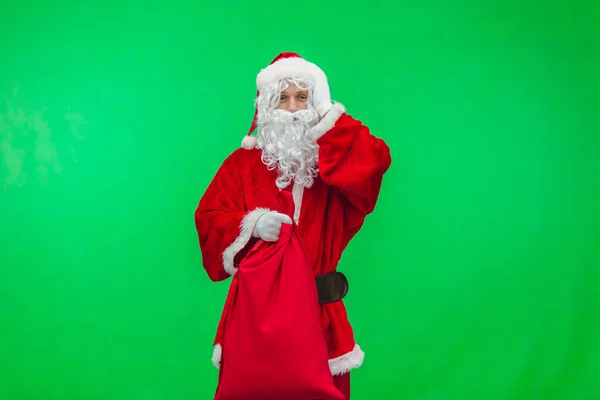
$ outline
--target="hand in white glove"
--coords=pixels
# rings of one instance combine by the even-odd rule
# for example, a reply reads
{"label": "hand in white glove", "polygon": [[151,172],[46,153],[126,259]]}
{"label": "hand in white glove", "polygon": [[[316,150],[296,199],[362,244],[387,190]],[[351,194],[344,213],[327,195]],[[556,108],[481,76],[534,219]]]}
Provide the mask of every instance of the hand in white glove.
{"label": "hand in white glove", "polygon": [[319,67],[314,64],[311,64],[311,71],[315,79],[315,83],[313,91],[313,103],[318,113],[321,118],[325,116],[332,106],[330,91],[326,75]]}
{"label": "hand in white glove", "polygon": [[261,216],[258,220],[253,230],[253,236],[268,242],[275,242],[279,240],[280,229],[282,224],[292,224],[291,218],[287,215],[272,211]]}

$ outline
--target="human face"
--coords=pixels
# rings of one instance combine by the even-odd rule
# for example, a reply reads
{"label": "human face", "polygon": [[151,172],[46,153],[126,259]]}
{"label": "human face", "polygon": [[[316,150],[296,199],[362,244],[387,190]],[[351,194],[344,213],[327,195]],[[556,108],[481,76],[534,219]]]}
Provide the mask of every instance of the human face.
{"label": "human face", "polygon": [[290,86],[281,92],[279,104],[277,108],[293,113],[299,110],[306,110],[308,107],[308,91],[300,89],[294,85],[288,85]]}

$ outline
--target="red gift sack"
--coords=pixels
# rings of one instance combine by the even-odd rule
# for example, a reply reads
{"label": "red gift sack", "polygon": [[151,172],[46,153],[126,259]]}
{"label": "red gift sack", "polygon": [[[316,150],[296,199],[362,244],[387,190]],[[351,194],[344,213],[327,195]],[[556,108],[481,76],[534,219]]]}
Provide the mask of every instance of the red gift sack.
{"label": "red gift sack", "polygon": [[[259,242],[241,263],[233,278],[224,314],[224,336],[218,385],[215,400],[345,400],[344,396],[335,388],[329,367],[327,348],[320,324],[318,299],[315,279],[294,225],[282,224],[279,241],[274,243]],[[293,203],[291,193],[282,190],[278,195],[279,211],[293,216]]]}

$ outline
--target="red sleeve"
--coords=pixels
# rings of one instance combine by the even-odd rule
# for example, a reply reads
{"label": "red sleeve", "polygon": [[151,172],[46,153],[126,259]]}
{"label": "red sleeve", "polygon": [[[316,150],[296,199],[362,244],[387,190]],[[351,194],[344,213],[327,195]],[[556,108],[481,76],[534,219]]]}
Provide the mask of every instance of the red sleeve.
{"label": "red sleeve", "polygon": [[383,176],[391,165],[391,157],[389,148],[383,140],[372,135],[367,127],[357,120],[348,115],[341,104],[336,103],[322,121],[314,129],[314,134],[318,137],[319,153],[318,167],[321,178],[327,183],[339,189],[356,209],[365,215],[371,213],[374,209],[380,192]]}
{"label": "red sleeve", "polygon": [[263,209],[258,209],[248,212],[245,207],[243,193],[234,153],[221,166],[202,197],[195,212],[195,223],[202,255],[203,266],[212,281],[222,281],[235,273],[240,260],[256,240],[252,236],[252,231],[258,218],[269,210]]}

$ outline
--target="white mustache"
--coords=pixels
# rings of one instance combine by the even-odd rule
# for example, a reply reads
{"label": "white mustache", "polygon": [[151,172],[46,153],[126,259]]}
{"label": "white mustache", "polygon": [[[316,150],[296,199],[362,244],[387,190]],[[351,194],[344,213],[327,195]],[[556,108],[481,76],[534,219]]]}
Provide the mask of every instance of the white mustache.
{"label": "white mustache", "polygon": [[272,111],[271,121],[275,123],[288,123],[299,122],[308,123],[314,120],[314,115],[308,110],[300,110],[293,113],[286,110],[277,109]]}

